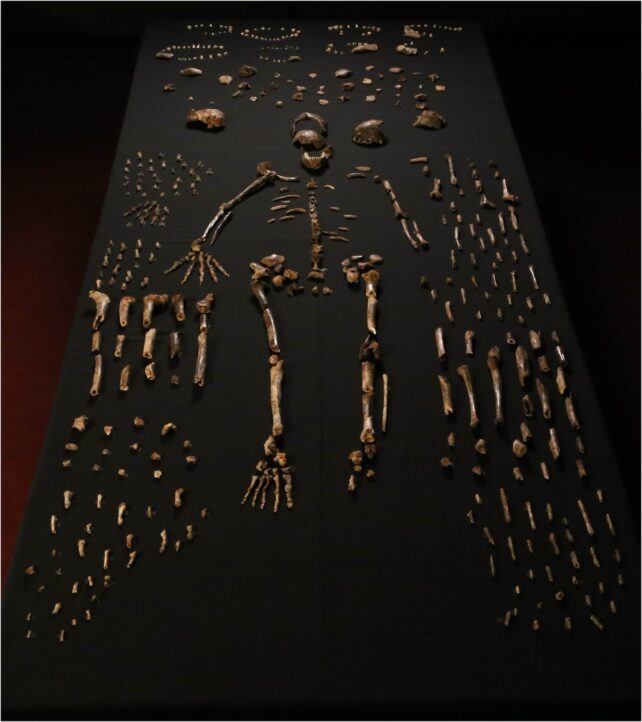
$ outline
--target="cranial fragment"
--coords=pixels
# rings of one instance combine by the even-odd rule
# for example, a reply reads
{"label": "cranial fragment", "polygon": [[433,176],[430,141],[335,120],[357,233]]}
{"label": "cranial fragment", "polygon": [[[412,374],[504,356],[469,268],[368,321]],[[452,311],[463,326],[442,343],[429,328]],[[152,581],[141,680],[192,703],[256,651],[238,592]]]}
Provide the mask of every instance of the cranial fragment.
{"label": "cranial fragment", "polygon": [[383,145],[387,142],[387,138],[380,129],[384,121],[376,119],[370,119],[360,123],[354,127],[352,134],[352,141],[356,144],[366,146],[379,146]]}
{"label": "cranial fragment", "polygon": [[199,109],[190,110],[187,115],[187,122],[190,123],[197,122],[202,123],[206,126],[207,130],[217,129],[221,129],[225,127],[225,115],[223,111],[215,108],[205,108]]}
{"label": "cranial fragment", "polygon": [[413,124],[413,127],[417,127],[434,130],[443,128],[446,124],[446,120],[442,115],[435,111],[425,109],[417,116]]}

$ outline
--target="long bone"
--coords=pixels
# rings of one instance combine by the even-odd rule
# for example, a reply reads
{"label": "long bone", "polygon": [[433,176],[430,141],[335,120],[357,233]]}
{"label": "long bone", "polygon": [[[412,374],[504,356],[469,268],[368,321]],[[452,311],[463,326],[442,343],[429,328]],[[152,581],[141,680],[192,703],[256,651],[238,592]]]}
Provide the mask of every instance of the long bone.
{"label": "long bone", "polygon": [[375,269],[371,269],[362,274],[365,284],[365,292],[367,300],[367,327],[369,332],[374,335],[377,335],[376,322],[377,307],[378,303],[377,295],[379,280],[379,273]]}
{"label": "long bone", "polygon": [[270,369],[270,400],[272,416],[272,436],[275,437],[281,436],[283,432],[283,426],[281,412],[281,393],[283,377],[284,360],[275,355],[269,357]]}
{"label": "long bone", "polygon": [[504,424],[503,405],[503,399],[502,382],[500,369],[501,353],[498,346],[493,346],[489,351],[487,357],[487,365],[491,375],[495,404],[495,425],[500,426]]}
{"label": "long bone", "polygon": [[108,308],[110,304],[110,299],[108,295],[102,292],[95,290],[88,291],[88,297],[94,301],[96,306],[94,319],[92,323],[92,328],[94,331],[98,329],[105,319]]}
{"label": "long bone", "polygon": [[252,281],[250,287],[260,307],[266,330],[269,348],[274,353],[280,353],[275,322],[268,304],[266,294],[266,285],[260,281]]}
{"label": "long bone", "polygon": [[476,408],[473,379],[470,369],[467,365],[462,365],[457,368],[457,372],[464,382],[469,403],[470,413],[470,426],[475,429],[479,424],[479,419]]}
{"label": "long bone", "polygon": [[200,313],[199,323],[198,346],[196,363],[194,377],[194,384],[203,388],[205,381],[205,374],[207,359],[207,343],[208,327],[207,318],[211,313],[214,300],[215,297],[213,293],[208,293],[204,298],[197,302],[196,309]]}
{"label": "long bone", "polygon": [[282,176],[272,169],[269,161],[262,161],[257,166],[258,177],[244,188],[235,196],[221,204],[213,218],[209,221],[201,235],[191,242],[189,252],[177,259],[163,272],[167,275],[187,263],[187,269],[180,284],[186,283],[198,263],[199,270],[199,283],[203,284],[206,269],[214,282],[218,282],[217,271],[229,278],[229,274],[213,255],[205,251],[203,247],[211,233],[210,244],[214,243],[226,222],[230,219],[232,209],[257,191],[278,180],[285,182],[297,182],[299,177]]}

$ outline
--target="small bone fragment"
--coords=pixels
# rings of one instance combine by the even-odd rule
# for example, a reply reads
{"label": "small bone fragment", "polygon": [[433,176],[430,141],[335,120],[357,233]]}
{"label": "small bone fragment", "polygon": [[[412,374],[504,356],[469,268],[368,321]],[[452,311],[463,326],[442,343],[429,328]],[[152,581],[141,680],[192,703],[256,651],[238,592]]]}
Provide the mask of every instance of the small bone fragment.
{"label": "small bone fragment", "polygon": [[178,331],[174,331],[169,333],[169,358],[173,359],[181,356],[182,352],[182,333]]}
{"label": "small bone fragment", "polygon": [[159,554],[163,554],[166,550],[168,541],[168,538],[167,531],[164,529],[160,532],[161,542],[159,549]]}
{"label": "small bone fragment", "polygon": [[527,500],[524,505],[524,507],[528,515],[529,521],[530,526],[533,531],[537,531],[537,528],[532,507],[531,502]]}
{"label": "small bone fragment", "polygon": [[484,535],[484,536],[490,545],[494,547],[495,545],[495,541],[488,527],[484,526],[482,530]]}
{"label": "small bone fragment", "polygon": [[144,373],[147,380],[152,381],[156,380],[155,367],[155,362],[152,361],[144,367]]}
{"label": "small bone fragment", "polygon": [[529,418],[533,416],[534,411],[534,407],[531,399],[529,394],[525,394],[522,398],[522,406],[524,414]]}
{"label": "small bone fragment", "polygon": [[523,458],[526,454],[528,450],[527,446],[521,441],[517,439],[515,439],[512,444],[512,449],[515,456],[519,458]]}
{"label": "small bone fragment", "polygon": [[120,376],[119,385],[119,390],[124,393],[129,392],[129,382],[132,365],[128,364],[122,368]]}
{"label": "small bone fragment", "polygon": [[556,431],[554,427],[549,428],[549,441],[548,443],[549,449],[554,460],[556,460],[560,457],[561,449],[557,437]]}
{"label": "small bone fragment", "polygon": [[389,377],[387,373],[382,373],[383,395],[383,404],[382,413],[381,428],[383,434],[387,433],[388,408],[389,390]]}
{"label": "small bone fragment", "polygon": [[554,532],[550,532],[548,536],[548,539],[551,546],[554,554],[557,556],[559,556],[561,552],[557,543]]}
{"label": "small bone fragment", "polygon": [[550,419],[552,414],[549,395],[547,390],[543,383],[538,376],[535,380],[536,387],[542,408],[542,412],[545,419]]}
{"label": "small bone fragment", "polygon": [[595,532],[592,524],[588,515],[588,513],[582,500],[578,498],[577,504],[583,519],[585,526],[587,532],[590,537],[594,536]]}
{"label": "small bone fragment", "polygon": [[157,332],[156,328],[151,328],[145,333],[143,350],[142,354],[143,358],[149,359],[153,359],[153,348]]}
{"label": "small bone fragment", "polygon": [[435,340],[437,348],[437,353],[439,361],[443,362],[446,357],[446,353],[444,340],[443,329],[442,327],[437,327],[435,330]]}
{"label": "small bone fragment", "polygon": [[466,355],[470,356],[474,356],[474,342],[475,332],[472,330],[465,330],[465,351]]}
{"label": "small bone fragment", "polygon": [[124,516],[127,509],[127,505],[124,501],[118,504],[117,519],[117,525],[121,527],[124,523]]}
{"label": "small bone fragment", "polygon": [[517,562],[517,558],[513,540],[511,535],[508,535],[507,540],[507,544],[512,561],[516,563]]}
{"label": "small bone fragment", "polygon": [[520,345],[515,349],[515,357],[517,366],[519,383],[523,387],[525,386],[526,382],[530,375],[530,366],[526,350]]}
{"label": "small bone fragment", "polygon": [[507,495],[505,489],[502,487],[500,487],[499,492],[501,505],[502,507],[505,523],[509,526],[511,523],[511,516],[509,504]]}
{"label": "small bone fragment", "polygon": [[450,384],[446,376],[442,375],[438,375],[442,398],[443,411],[446,416],[448,416],[454,413]]}
{"label": "small bone fragment", "polygon": [[126,568],[131,568],[134,564],[137,557],[138,553],[136,550],[129,552]]}
{"label": "small bone fragment", "polygon": [[172,422],[166,422],[161,428],[161,435],[162,437],[166,436],[171,432],[175,432],[178,428],[176,424]]}
{"label": "small bone fragment", "polygon": [[475,429],[479,424],[479,419],[477,414],[474,391],[473,380],[469,367],[466,365],[462,365],[457,368],[457,373],[462,379],[465,385],[469,403],[470,413],[470,426]]}
{"label": "small bone fragment", "polygon": [[96,330],[92,335],[91,344],[91,353],[97,353],[100,351],[101,335],[100,330]]}
{"label": "small bone fragment", "polygon": [[96,307],[95,316],[92,325],[92,330],[97,330],[104,321],[110,303],[110,299],[108,295],[96,290],[92,290],[88,292],[88,296],[95,302]]}
{"label": "small bone fragment", "polygon": [[122,356],[124,343],[126,338],[124,334],[119,334],[116,338],[116,343],[114,351],[114,358],[121,358]]}
{"label": "small bone fragment", "polygon": [[94,357],[94,369],[91,388],[89,392],[91,396],[95,397],[99,395],[100,391],[101,384],[102,378],[102,354],[96,354]]}
{"label": "small bone fragment", "polygon": [[572,429],[576,431],[580,429],[580,424],[578,420],[574,406],[574,403],[572,394],[568,395],[565,400],[565,407],[567,416]]}
{"label": "small bone fragment", "polygon": [[174,508],[180,508],[183,503],[183,497],[185,490],[181,487],[174,490]]}

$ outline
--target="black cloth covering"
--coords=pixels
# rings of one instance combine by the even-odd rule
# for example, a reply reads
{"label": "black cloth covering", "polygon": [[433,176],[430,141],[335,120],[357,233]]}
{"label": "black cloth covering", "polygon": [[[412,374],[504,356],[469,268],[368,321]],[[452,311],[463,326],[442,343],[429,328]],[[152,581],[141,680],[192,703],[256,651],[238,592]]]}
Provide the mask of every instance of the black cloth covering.
{"label": "black cloth covering", "polygon": [[[112,176],[70,338],[56,402],[3,600],[3,704],[5,717],[67,717],[351,714],[428,714],[482,716],[600,713],[634,704],[639,682],[637,544],[618,470],[557,279],[538,212],[481,34],[473,24],[458,31],[435,29],[428,54],[406,57],[394,51],[403,38],[403,22],[380,23],[379,52],[361,55],[324,53],[325,43],[341,41],[321,23],[298,23],[301,62],[274,64],[256,59],[261,43],[231,34],[210,38],[188,30],[186,24],[151,26],[142,44]],[[290,187],[305,208],[307,176],[289,136],[290,122],[303,109],[323,115],[335,155],[316,183],[322,226],[348,224],[341,215],[354,212],[349,245],[324,240],[329,297],[313,297],[309,282],[300,298],[270,291],[286,366],[283,404],[287,453],[296,468],[294,510],[255,510],[239,504],[269,429],[267,346],[262,322],[249,290],[248,263],[276,251],[305,277],[309,267],[309,225],[306,218],[266,225],[280,182],[239,205],[212,250],[232,276],[199,287],[196,274],[181,288],[181,271],[165,276],[162,271],[187,250],[219,206],[254,179],[257,161],[270,160],[277,172],[302,178]],[[575,443],[551,375],[548,382],[564,458],[556,466],[548,456],[546,423],[538,412],[530,421],[535,446],[524,461],[525,482],[514,481],[511,442],[519,433],[521,395],[505,333],[510,330],[529,351],[527,328],[539,329],[554,371],[553,330],[557,330],[569,362],[567,373],[581,420],[589,479],[577,479]],[[361,419],[358,350],[366,335],[364,293],[347,287],[340,270],[341,258],[356,253],[382,253],[379,335],[391,384],[389,433],[380,438],[375,480],[362,479],[354,496],[347,493],[348,453],[357,447]],[[113,299],[102,333],[105,374],[103,393],[90,399],[92,302],[88,299],[109,239],[132,248],[138,237],[146,243],[140,271],[127,292],[138,298],[127,333],[126,359],[111,358],[117,329],[118,285],[104,289]],[[196,196],[166,197],[170,212],[164,228],[127,226],[122,213],[141,198],[124,194],[121,169],[137,152],[174,162],[177,152],[211,170]],[[156,313],[158,380],[147,385],[142,377],[140,298],[149,291],[187,295],[180,388],[171,388],[166,335],[177,327],[169,308]],[[468,165],[475,161],[490,199],[509,217],[488,161],[493,159],[519,197],[518,218],[532,255],[523,256],[516,233],[509,228],[510,249],[502,244],[495,211],[481,210]],[[535,559],[520,546],[517,565],[509,561],[497,492],[506,487],[513,509],[513,535],[522,545],[530,531],[521,505],[530,499],[538,517]],[[484,301],[494,248],[483,254],[466,229],[478,211],[493,226],[504,258],[502,290]],[[211,289],[216,295],[208,342],[207,384],[201,390],[192,386],[198,320],[194,303]],[[416,253],[404,237],[382,187],[371,181],[376,172],[391,181],[404,209],[417,221],[432,247]],[[495,431],[486,353],[491,344],[502,346],[507,429]],[[215,61],[157,61],[155,53],[170,43],[224,43],[230,55]],[[464,389],[454,370],[465,362],[474,372],[482,424],[475,436],[468,427]],[[185,123],[186,110],[211,103],[228,115],[224,131],[209,133]],[[370,117],[380,118],[389,144],[376,150],[351,143],[353,125]],[[447,119],[447,127],[435,132],[412,127],[417,92]],[[92,622],[81,618],[87,604],[70,596],[71,585],[93,573],[99,602],[91,603]],[[572,585],[562,516],[568,519],[582,562],[580,586]],[[194,541],[158,556],[158,532],[167,527],[172,544],[189,522],[197,528]],[[453,421],[444,419],[436,376],[444,371],[450,379],[457,408]],[[450,269],[454,217],[451,200],[463,213],[461,268]],[[520,287],[513,310],[505,303],[511,249],[518,253]],[[482,482],[471,477],[476,436],[486,437],[489,449]],[[243,98],[231,98],[243,62],[259,68]],[[498,578],[489,578],[485,523],[497,535]],[[439,324],[445,328],[449,354],[445,367],[436,359],[433,331]],[[123,362],[134,364],[132,391],[119,396],[116,382]],[[340,103],[339,67],[353,69],[351,101]],[[444,153],[452,153],[465,197],[449,187]],[[396,109],[390,66],[403,66],[407,79]],[[582,497],[596,528],[594,540],[587,537],[575,500]],[[163,454],[163,479],[152,480],[148,453],[157,447]],[[126,531],[136,534],[140,558],[127,571]],[[102,587],[102,549],[112,549],[111,587]],[[553,304],[546,307],[528,279],[529,262]],[[480,258],[480,292],[469,284],[471,250]],[[186,470],[180,445],[191,440],[199,464]],[[563,559],[549,562],[548,531],[556,531]],[[84,413],[92,420],[84,436],[70,432],[71,420]],[[80,444],[71,469],[61,468],[69,440]],[[418,154],[430,156],[431,177],[407,161]],[[463,334],[475,329],[476,355],[464,356]],[[435,175],[444,181],[444,202],[428,197]],[[359,164],[374,168],[365,180],[345,178]],[[204,68],[201,78],[180,77],[177,70],[188,65]],[[173,489],[186,487],[186,505],[172,509]],[[126,526],[116,526],[117,503],[128,501]],[[176,435],[161,439],[160,426],[171,420],[179,426]],[[444,475],[438,460],[455,455],[455,472]],[[447,323],[442,300],[452,298],[456,324]],[[603,521],[606,510],[615,522],[618,537],[612,540]],[[436,94],[427,74],[436,72],[447,91]],[[65,489],[76,492],[73,509],[62,510]],[[533,96],[534,112],[545,100],[545,81]],[[303,103],[289,100],[297,85],[307,86]],[[550,500],[556,520],[549,530],[543,509]],[[215,79],[226,72],[236,77],[233,86],[220,86]],[[87,538],[87,560],[74,551],[80,537]],[[554,585],[543,574],[547,563],[557,564]],[[520,613],[506,630],[505,613],[517,605]],[[56,537],[48,529],[52,512],[61,520]],[[537,468],[546,459],[552,478],[545,482]],[[426,274],[439,302],[418,284]],[[445,445],[450,430],[457,433],[456,453]],[[602,566],[591,565],[589,545],[596,548]],[[268,89],[274,72],[281,73],[278,90]],[[533,314],[524,305],[529,291],[537,306]],[[105,424],[116,427],[112,439],[101,437]],[[154,520],[144,519],[148,503],[158,510]],[[146,419],[145,429],[133,430],[134,416]],[[55,600],[64,601],[60,615],[50,615]],[[468,305],[459,300],[459,286],[468,288]],[[376,104],[362,99],[381,86]],[[592,612],[605,626],[601,633],[588,617]],[[137,440],[144,448],[137,456],[127,446]],[[562,628],[565,615],[573,619],[572,634]],[[98,492],[105,496],[104,510],[93,503]],[[146,291],[137,286],[144,274],[151,280]],[[470,508],[478,518],[474,526],[465,517]],[[150,249],[159,261],[147,264]]]}

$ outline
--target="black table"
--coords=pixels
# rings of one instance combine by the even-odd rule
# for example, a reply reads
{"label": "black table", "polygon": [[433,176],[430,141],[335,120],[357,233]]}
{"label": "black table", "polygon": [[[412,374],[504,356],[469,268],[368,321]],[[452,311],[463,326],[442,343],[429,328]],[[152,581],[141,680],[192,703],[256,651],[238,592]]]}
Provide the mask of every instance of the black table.
{"label": "black table", "polygon": [[[479,29],[438,21],[413,57],[395,53],[405,23],[376,23],[377,53],[324,53],[327,42],[344,51],[346,38],[322,24],[300,23],[301,35],[284,40],[253,39],[187,23],[151,27],[143,42],[107,197],[92,250],[51,421],[4,597],[3,700],[5,717],[284,715],[328,714],[512,716],[625,714],[638,696],[638,547],[617,468],[557,279],[536,207]],[[350,244],[324,240],[329,295],[305,293],[269,292],[286,364],[283,407],[287,453],[295,467],[295,509],[272,512],[239,505],[270,427],[266,335],[249,288],[248,263],[276,251],[305,278],[309,268],[310,227],[305,213],[291,222],[266,223],[283,186],[306,208],[308,175],[290,138],[290,123],[303,110],[322,114],[335,155],[315,182],[322,227],[349,227]],[[391,388],[389,430],[379,438],[374,480],[360,478],[356,492],[348,493],[348,453],[358,447],[361,416],[358,350],[366,334],[364,290],[347,287],[339,262],[348,255],[382,254],[378,331]],[[300,183],[275,183],[238,205],[212,250],[232,277],[198,285],[198,268],[185,285],[162,270],[187,251],[218,207],[256,177],[256,164],[265,159],[281,174],[301,176]],[[157,380],[145,382],[141,360],[140,298],[149,292],[186,294],[185,349],[179,363],[166,360],[167,335],[179,328],[169,307],[155,312]],[[110,240],[109,275],[121,242],[127,245],[116,285],[102,287],[112,299],[101,339],[105,366],[102,392],[89,397],[93,366],[90,344],[94,307],[89,298]],[[166,192],[166,225],[142,226],[123,212],[146,199],[134,190],[138,171],[151,198],[150,158]],[[210,290],[216,294],[208,340],[209,363],[204,388],[192,386],[198,319],[194,303]],[[113,359],[123,269],[132,267],[137,238],[142,240],[140,265],[126,291],[137,298],[128,328],[124,359]],[[579,415],[586,454],[580,455],[555,382],[555,330],[567,357],[566,378]],[[529,352],[532,371],[550,392],[554,418],[543,419],[533,379],[520,389],[507,331]],[[391,182],[404,210],[416,221],[431,247],[413,251],[375,174]],[[495,429],[487,351],[494,345],[501,347],[506,425]],[[185,123],[187,110],[211,103],[228,115],[224,131],[208,132]],[[382,119],[388,144],[375,149],[351,143],[352,127],[370,117]],[[455,369],[467,363],[474,376],[481,424],[470,430],[464,387]],[[413,127],[419,92],[448,122],[438,132]],[[495,167],[520,197],[514,230]],[[437,374],[448,376],[456,414],[443,416]],[[528,331],[539,330],[551,371],[540,373]],[[176,50],[172,61],[154,58],[168,44],[223,44],[225,48]],[[510,451],[524,421],[534,437],[523,460]],[[243,62],[259,68],[241,97],[232,98]],[[469,165],[474,162],[493,208],[481,208]],[[123,363],[134,365],[131,391],[119,395],[118,379]],[[444,364],[435,354],[434,329],[444,327],[448,353]],[[547,444],[550,424],[556,428],[562,457],[554,463]],[[256,59],[260,47],[273,59],[298,54],[303,60],[280,63]],[[83,435],[70,430],[72,420],[83,413],[91,419]],[[532,418],[524,418],[520,398],[528,391],[536,407]],[[446,153],[453,155],[459,186],[449,184]],[[512,522],[506,525],[498,489],[508,494]],[[475,354],[466,356],[463,335],[475,330]],[[429,197],[435,176],[442,179],[443,201]],[[347,103],[338,100],[343,82],[355,82]],[[169,551],[158,555],[159,533],[169,532]],[[202,77],[179,76],[187,65],[203,68]],[[430,176],[409,158],[428,155]],[[186,488],[184,505],[174,507],[174,489]],[[363,178],[346,178],[357,166],[370,166]],[[487,440],[486,456],[472,449],[478,437]],[[576,459],[583,458],[589,477],[578,478]],[[349,80],[333,77],[341,66],[355,72]],[[63,491],[75,491],[71,509],[63,506]],[[117,524],[118,504],[127,503],[123,526]],[[232,86],[218,85],[219,74],[234,75]],[[176,423],[176,432],[160,437],[165,422]],[[305,86],[303,101],[290,100],[298,85]],[[523,507],[528,500],[534,513],[534,530]],[[49,529],[52,513],[60,519],[55,537]],[[455,467],[443,471],[439,460],[448,455]],[[177,175],[182,178],[178,198],[170,189]],[[77,539],[86,539],[85,557],[78,556]],[[450,431],[458,437],[454,450],[445,442]],[[163,454],[159,465],[148,459],[154,449]],[[460,226],[461,252],[454,242],[454,227]],[[102,568],[104,549],[111,550],[108,570]],[[498,211],[506,218],[505,237],[498,224]],[[132,548],[139,553],[130,569],[126,567]],[[444,313],[449,299],[455,323]],[[592,526],[582,520],[580,499]],[[608,532],[607,511],[617,534]]]}

